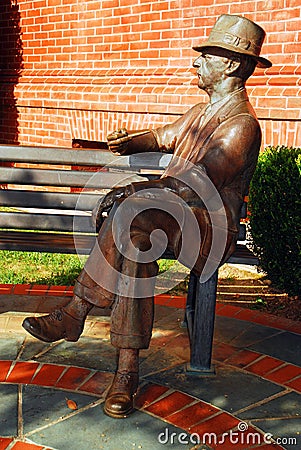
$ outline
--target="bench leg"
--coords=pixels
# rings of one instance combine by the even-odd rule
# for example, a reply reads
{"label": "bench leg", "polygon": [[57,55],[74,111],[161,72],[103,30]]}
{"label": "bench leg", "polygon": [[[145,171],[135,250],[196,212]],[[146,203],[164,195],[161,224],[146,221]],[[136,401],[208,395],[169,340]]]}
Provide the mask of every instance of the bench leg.
{"label": "bench leg", "polygon": [[211,366],[211,359],[213,339],[215,314],[215,308],[217,287],[218,271],[216,271],[206,283],[200,283],[198,277],[192,273],[190,275],[186,309],[186,319],[189,333],[191,352],[190,364],[187,368],[188,372],[206,376],[214,374],[214,370]]}

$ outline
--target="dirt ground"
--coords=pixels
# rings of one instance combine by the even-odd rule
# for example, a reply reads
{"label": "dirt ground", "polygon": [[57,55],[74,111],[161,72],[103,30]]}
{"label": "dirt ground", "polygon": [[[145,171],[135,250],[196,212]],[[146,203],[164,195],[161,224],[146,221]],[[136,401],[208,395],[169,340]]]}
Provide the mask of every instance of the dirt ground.
{"label": "dirt ground", "polygon": [[219,278],[217,298],[218,302],[257,310],[294,320],[301,321],[301,297],[290,297],[285,293],[275,289],[267,278],[265,274],[258,272],[256,267],[250,266],[244,266],[229,264],[224,264],[219,271]]}

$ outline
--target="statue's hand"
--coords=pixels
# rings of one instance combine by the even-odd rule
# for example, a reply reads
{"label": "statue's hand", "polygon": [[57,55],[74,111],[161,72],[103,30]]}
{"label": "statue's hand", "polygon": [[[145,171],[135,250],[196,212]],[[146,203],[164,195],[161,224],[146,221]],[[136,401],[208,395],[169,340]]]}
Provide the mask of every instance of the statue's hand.
{"label": "statue's hand", "polygon": [[126,197],[126,190],[127,186],[123,186],[125,187],[115,188],[99,200],[92,212],[92,220],[96,228],[97,233],[98,232],[107,214],[108,214],[116,200]]}
{"label": "statue's hand", "polygon": [[112,133],[107,136],[108,146],[110,150],[114,153],[118,155],[122,155],[126,152],[128,145],[128,144],[131,139],[126,129],[122,128]]}

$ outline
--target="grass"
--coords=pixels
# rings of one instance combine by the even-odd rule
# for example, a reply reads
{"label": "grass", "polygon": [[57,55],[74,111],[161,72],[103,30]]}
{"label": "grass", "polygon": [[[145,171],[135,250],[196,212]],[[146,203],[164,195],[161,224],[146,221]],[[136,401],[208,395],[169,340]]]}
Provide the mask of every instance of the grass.
{"label": "grass", "polygon": [[82,268],[87,257],[79,257],[75,255],[44,253],[8,251],[0,250],[0,283],[23,284],[30,283],[58,285],[73,285]]}
{"label": "grass", "polygon": [[[74,285],[75,281],[84,265],[88,256],[81,256],[69,254],[46,253],[30,252],[24,252],[0,250],[0,283],[15,284],[29,284],[66,285]],[[175,262],[171,260],[159,260],[159,274],[169,270]],[[186,290],[187,284],[185,280],[172,290],[173,294],[181,293]]]}

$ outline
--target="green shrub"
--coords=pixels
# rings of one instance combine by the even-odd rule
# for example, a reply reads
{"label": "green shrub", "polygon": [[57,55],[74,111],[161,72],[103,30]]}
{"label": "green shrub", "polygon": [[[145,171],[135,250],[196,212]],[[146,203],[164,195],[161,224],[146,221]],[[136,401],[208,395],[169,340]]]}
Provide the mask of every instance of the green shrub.
{"label": "green shrub", "polygon": [[260,154],[256,170],[251,183],[249,193],[250,225],[254,251],[259,258],[261,267],[265,272],[275,287],[285,291],[290,295],[301,295],[301,200],[300,196],[301,190],[301,148],[289,148],[282,146],[277,147],[268,147],[264,152]]}

